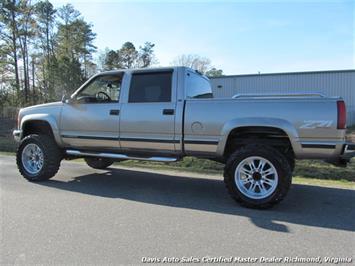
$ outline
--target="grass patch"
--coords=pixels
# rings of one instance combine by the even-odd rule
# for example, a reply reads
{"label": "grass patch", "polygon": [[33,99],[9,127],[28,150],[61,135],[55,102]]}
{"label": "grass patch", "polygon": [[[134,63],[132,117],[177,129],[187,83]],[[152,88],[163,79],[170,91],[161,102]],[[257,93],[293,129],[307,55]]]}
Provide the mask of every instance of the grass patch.
{"label": "grass patch", "polygon": [[179,170],[183,170],[192,172],[205,173],[218,174],[223,173],[224,165],[220,163],[208,160],[191,157],[185,157],[181,161],[169,163],[154,162],[146,161],[139,161],[129,160],[118,163],[121,165],[131,167],[141,167],[154,169]]}
{"label": "grass patch", "polygon": [[346,168],[337,167],[328,163],[316,160],[303,160],[297,161],[294,173],[294,176],[298,176],[306,178],[313,178],[325,180],[345,180],[355,182],[355,162],[353,158]]}

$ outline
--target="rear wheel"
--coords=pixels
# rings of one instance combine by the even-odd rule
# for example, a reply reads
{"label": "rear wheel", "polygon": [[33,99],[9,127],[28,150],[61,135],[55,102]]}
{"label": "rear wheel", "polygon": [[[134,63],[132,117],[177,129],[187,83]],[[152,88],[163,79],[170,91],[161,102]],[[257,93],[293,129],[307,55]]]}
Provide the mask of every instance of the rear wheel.
{"label": "rear wheel", "polygon": [[257,208],[268,208],[281,201],[286,195],[289,189],[291,182],[291,169],[287,157],[274,148],[264,145],[247,145],[231,155],[225,167],[224,180],[227,188],[231,196],[238,202],[248,207]]}
{"label": "rear wheel", "polygon": [[286,152],[286,157],[289,163],[290,168],[292,173],[294,172],[295,166],[296,165],[295,158],[293,152],[288,152],[287,154]]}
{"label": "rear wheel", "polygon": [[55,141],[51,137],[44,135],[40,135],[32,134],[25,137],[21,142],[17,151],[16,159],[18,168],[20,172],[23,177],[30,181],[41,181],[49,179],[55,175],[59,169],[61,160],[62,158],[61,153]]}
{"label": "rear wheel", "polygon": [[89,166],[95,169],[105,169],[113,164],[114,161],[110,159],[106,158],[85,158],[85,160],[88,165]]}

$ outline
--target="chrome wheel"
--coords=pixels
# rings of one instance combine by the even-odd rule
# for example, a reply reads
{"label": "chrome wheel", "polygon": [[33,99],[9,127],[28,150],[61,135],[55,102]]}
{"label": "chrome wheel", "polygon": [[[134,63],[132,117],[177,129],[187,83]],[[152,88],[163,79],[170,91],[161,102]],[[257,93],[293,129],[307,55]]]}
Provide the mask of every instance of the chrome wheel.
{"label": "chrome wheel", "polygon": [[24,147],[21,158],[22,158],[22,164],[26,171],[31,174],[34,175],[38,174],[41,170],[43,166],[44,161],[44,157],[43,152],[40,147],[37,144],[31,143]]}
{"label": "chrome wheel", "polygon": [[241,193],[250,198],[255,199],[262,199],[266,198],[272,194],[275,190],[277,186],[278,182],[278,175],[276,169],[272,163],[266,159],[261,157],[256,156],[252,156],[247,158],[240,162],[235,171],[234,177],[236,185]]}

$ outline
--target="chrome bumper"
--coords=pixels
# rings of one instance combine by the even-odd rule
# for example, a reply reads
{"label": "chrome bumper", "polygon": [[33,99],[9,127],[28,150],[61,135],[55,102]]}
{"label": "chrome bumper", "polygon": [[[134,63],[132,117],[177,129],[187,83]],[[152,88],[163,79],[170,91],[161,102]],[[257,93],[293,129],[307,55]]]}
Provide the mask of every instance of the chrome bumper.
{"label": "chrome bumper", "polygon": [[13,132],[13,136],[16,142],[20,142],[20,141],[22,137],[22,130],[14,130]]}

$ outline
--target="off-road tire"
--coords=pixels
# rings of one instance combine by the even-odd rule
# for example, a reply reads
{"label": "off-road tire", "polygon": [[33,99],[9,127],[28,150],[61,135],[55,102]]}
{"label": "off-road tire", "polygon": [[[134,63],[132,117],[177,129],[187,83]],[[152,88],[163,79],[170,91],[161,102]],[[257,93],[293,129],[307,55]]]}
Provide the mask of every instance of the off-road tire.
{"label": "off-road tire", "polygon": [[291,173],[293,173],[295,168],[296,163],[294,158],[292,157],[288,157],[289,166],[290,166]]}
{"label": "off-road tire", "polygon": [[88,165],[89,166],[95,169],[105,169],[113,164],[114,161],[110,159],[106,158],[98,158],[92,157],[94,158],[85,158],[85,160]]}
{"label": "off-road tire", "polygon": [[[285,197],[290,187],[292,179],[292,173],[288,158],[276,149],[267,145],[255,144],[250,144],[243,147],[231,154],[226,164],[224,172],[224,182],[229,193],[233,199],[242,205],[251,208],[265,209],[269,208],[278,203]],[[272,163],[276,170],[278,175],[278,181],[275,191],[269,196],[262,199],[255,199],[248,197],[241,192],[238,188],[235,181],[235,172],[239,164],[245,159],[252,156],[257,156],[265,158]]]}
{"label": "off-road tire", "polygon": [[[44,135],[31,134],[22,139],[18,147],[16,156],[16,160],[18,168],[22,176],[29,181],[36,182],[47,180],[55,176],[59,169],[62,158],[62,154],[56,143],[52,137]],[[39,173],[35,174],[28,173],[24,167],[22,161],[22,151],[27,145],[32,143],[37,145],[42,149],[44,159],[42,168]]]}

